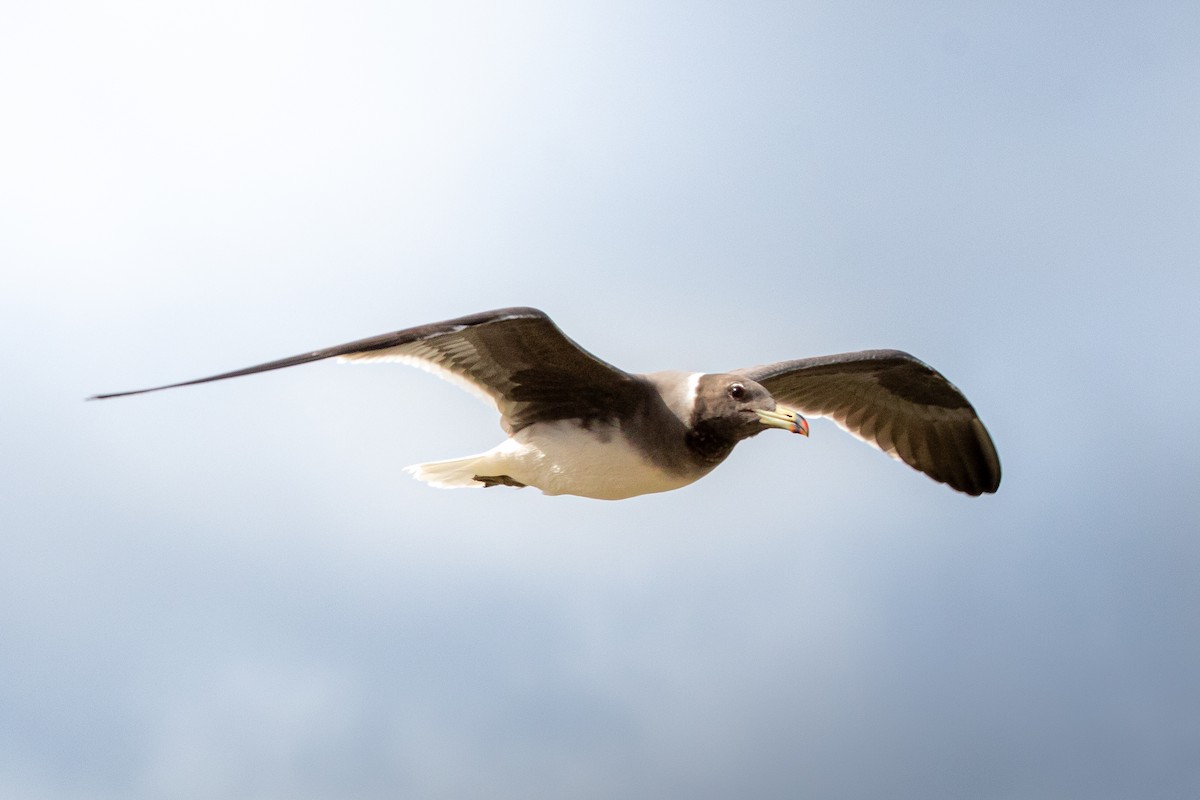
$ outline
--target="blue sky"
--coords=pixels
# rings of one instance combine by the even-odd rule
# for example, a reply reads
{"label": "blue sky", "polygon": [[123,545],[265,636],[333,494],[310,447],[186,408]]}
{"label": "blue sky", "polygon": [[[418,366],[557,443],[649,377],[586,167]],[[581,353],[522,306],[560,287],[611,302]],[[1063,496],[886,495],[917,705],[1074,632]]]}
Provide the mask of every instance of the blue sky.
{"label": "blue sky", "polygon": [[[1190,3],[677,4],[48,3],[11,8],[0,34],[0,322],[6,390],[0,404],[0,789],[13,798],[770,797],[1176,798],[1200,792],[1200,575],[1195,354],[1200,273],[1200,12]],[[325,364],[112,403],[83,403],[85,395],[186,379],[424,322],[511,304],[539,305],[595,354],[629,370],[716,369],[870,347],[904,348],[941,369],[970,396],[998,443],[1006,477],[996,497],[962,498],[817,421],[810,440],[768,434],[742,446],[718,472],[685,490],[613,504],[515,491],[439,492],[407,478],[403,465],[482,451],[501,435],[489,410],[455,388],[403,366]]]}

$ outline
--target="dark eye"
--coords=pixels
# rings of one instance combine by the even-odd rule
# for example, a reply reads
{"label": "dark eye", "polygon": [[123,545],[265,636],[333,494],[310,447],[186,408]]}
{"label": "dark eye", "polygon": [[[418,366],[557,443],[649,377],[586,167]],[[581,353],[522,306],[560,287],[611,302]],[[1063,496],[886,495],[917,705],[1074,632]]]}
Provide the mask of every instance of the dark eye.
{"label": "dark eye", "polygon": [[729,388],[728,392],[731,397],[736,400],[742,400],[746,395],[746,390],[743,384],[737,383],[733,383]]}

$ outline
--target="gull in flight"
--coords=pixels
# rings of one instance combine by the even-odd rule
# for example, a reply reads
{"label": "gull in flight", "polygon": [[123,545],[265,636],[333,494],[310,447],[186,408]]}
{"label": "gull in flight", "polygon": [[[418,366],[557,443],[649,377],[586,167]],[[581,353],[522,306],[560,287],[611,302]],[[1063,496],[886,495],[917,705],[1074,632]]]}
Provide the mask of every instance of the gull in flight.
{"label": "gull in flight", "polygon": [[681,488],[709,474],[742,441],[772,428],[809,435],[808,417],[827,417],[855,436],[938,481],[970,496],[996,492],[1001,478],[999,459],[989,434],[965,396],[937,371],[909,354],[894,350],[870,350],[780,362],[719,373],[672,371],[638,374],[626,372],[597,358],[564,335],[546,314],[533,308],[507,308],[406,329],[216,375],[146,389],[99,395],[88,399],[108,399],[227,379],[332,358],[351,361],[395,361],[419,367],[462,386],[496,407],[507,438],[483,454],[407,467],[416,478],[438,487],[534,486],[549,495],[567,494],[613,500]]}

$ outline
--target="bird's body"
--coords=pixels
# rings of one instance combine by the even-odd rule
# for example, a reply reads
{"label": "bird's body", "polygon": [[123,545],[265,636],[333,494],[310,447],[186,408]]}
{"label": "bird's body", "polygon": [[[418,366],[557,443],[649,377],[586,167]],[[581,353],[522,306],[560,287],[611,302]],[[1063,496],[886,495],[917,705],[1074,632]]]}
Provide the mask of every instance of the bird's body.
{"label": "bird's body", "polygon": [[999,462],[990,438],[966,398],[936,371],[909,355],[895,351],[867,351],[746,368],[726,373],[664,372],[641,375],[626,373],[596,358],[566,337],[545,314],[533,308],[511,308],[420,326],[206,378],[142,390],[97,396],[107,398],[224,379],[335,357],[346,360],[393,360],[418,366],[464,386],[496,407],[508,437],[489,451],[469,457],[409,466],[414,477],[438,487],[535,486],[550,495],[569,494],[601,499],[620,499],[681,488],[708,474],[727,457],[737,443],[772,427],[808,434],[808,426],[802,415],[828,416],[855,435],[938,480],[970,495],[996,491],[1000,478]]}
{"label": "bird's body", "polygon": [[620,418],[568,418],[535,422],[520,429],[494,448],[477,456],[415,465],[406,469],[418,479],[443,489],[493,485],[535,486],[548,495],[568,494],[610,500],[673,490],[689,484],[710,473],[732,449],[732,443],[715,457],[701,447],[689,446],[689,424],[703,373],[664,372],[635,377],[642,388],[640,399]]}
{"label": "bird's body", "polygon": [[620,426],[606,423],[585,427],[578,419],[536,423],[523,429],[485,453],[465,458],[414,465],[406,469],[416,478],[437,487],[452,488],[494,485],[535,486],[548,495],[568,494],[606,500],[623,499],[637,495],[669,491],[693,483],[712,469],[672,468],[655,460],[632,444]]}

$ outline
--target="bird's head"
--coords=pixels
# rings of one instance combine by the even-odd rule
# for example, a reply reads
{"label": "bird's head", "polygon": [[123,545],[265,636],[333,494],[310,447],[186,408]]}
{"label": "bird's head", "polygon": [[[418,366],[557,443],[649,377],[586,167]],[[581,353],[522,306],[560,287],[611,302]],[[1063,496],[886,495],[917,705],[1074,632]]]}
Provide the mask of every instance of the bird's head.
{"label": "bird's head", "polygon": [[777,428],[808,436],[808,423],[799,412],[778,403],[766,388],[754,381],[742,376],[731,374],[704,374],[699,377],[696,384],[691,423],[692,429],[706,429],[717,435],[727,436],[737,441],[753,436],[769,428]]}

